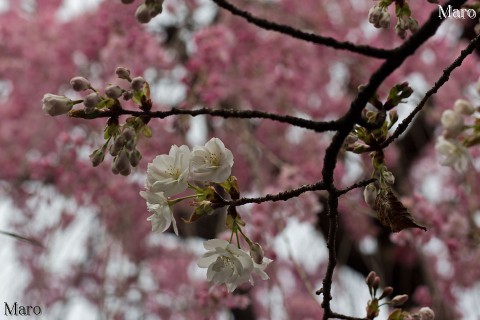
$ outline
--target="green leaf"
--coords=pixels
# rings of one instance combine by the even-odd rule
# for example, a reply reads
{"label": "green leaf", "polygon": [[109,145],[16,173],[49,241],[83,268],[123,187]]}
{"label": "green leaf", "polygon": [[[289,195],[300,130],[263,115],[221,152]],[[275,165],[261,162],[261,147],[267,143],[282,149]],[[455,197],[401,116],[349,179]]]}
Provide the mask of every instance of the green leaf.
{"label": "green leaf", "polygon": [[141,130],[141,133],[147,138],[151,138],[153,135],[153,133],[151,129],[148,125],[144,125]]}

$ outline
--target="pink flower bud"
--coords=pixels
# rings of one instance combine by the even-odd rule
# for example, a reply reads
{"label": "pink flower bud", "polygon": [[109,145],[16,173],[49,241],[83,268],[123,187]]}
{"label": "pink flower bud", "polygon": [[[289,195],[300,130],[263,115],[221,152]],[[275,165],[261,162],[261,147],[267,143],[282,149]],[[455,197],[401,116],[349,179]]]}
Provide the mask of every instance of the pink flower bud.
{"label": "pink flower bud", "polygon": [[389,286],[384,288],[382,294],[379,298],[379,300],[384,298],[388,296],[393,293],[394,289],[391,287]]}
{"label": "pink flower bud", "polygon": [[137,150],[133,150],[129,155],[129,161],[132,167],[136,167],[139,163],[142,158],[142,157],[141,153]]}
{"label": "pink flower bud", "polygon": [[117,67],[115,71],[115,72],[118,77],[118,78],[123,79],[130,81],[131,81],[130,74],[130,70],[124,67]]}
{"label": "pink flower bud", "polygon": [[105,155],[105,149],[103,148],[99,148],[101,149],[94,150],[92,154],[89,156],[91,160],[93,166],[95,167],[102,163],[104,159]]}
{"label": "pink flower bud", "polygon": [[101,98],[99,94],[95,92],[91,93],[85,97],[83,103],[86,109],[90,110],[88,111],[93,111],[97,105],[97,104],[101,102]]}
{"label": "pink flower bud", "polygon": [[373,282],[376,276],[376,273],[373,271],[371,271],[366,278],[366,283],[370,288],[373,284]]}
{"label": "pink flower bud", "polygon": [[132,90],[136,91],[140,91],[143,90],[144,86],[146,82],[144,78],[142,77],[137,77],[133,79],[132,78],[131,86]]}
{"label": "pink flower bud", "polygon": [[118,99],[123,93],[123,89],[116,85],[108,85],[105,89],[105,94],[110,98],[114,99]]}
{"label": "pink flower bud", "polygon": [[55,95],[47,93],[44,96],[42,100],[43,105],[42,106],[42,110],[46,113],[51,116],[56,116],[68,113],[72,108],[74,104],[72,100],[64,96]]}
{"label": "pink flower bud", "polygon": [[136,138],[136,134],[134,129],[130,127],[123,129],[122,135],[125,139],[126,141],[130,141],[135,139]]}
{"label": "pink flower bud", "polygon": [[398,295],[394,297],[391,301],[391,302],[394,307],[401,306],[408,300],[408,295],[404,294],[402,295]]}
{"label": "pink flower bud", "polygon": [[88,89],[91,87],[90,83],[86,78],[82,77],[75,77],[70,80],[70,84],[75,91],[83,91]]}
{"label": "pink flower bud", "polygon": [[264,253],[263,248],[257,243],[255,243],[250,246],[250,255],[255,263],[258,264],[262,264],[263,259],[264,257]]}
{"label": "pink flower bud", "polygon": [[121,152],[125,145],[126,141],[124,137],[120,135],[121,136],[117,136],[117,137],[112,145],[110,146],[109,151],[112,156],[117,156]]}
{"label": "pink flower bud", "polygon": [[123,175],[128,175],[130,172],[130,164],[127,151],[126,150],[122,150],[115,158],[113,164],[112,171],[114,170]]}
{"label": "pink flower bud", "polygon": [[146,5],[145,4],[141,4],[137,9],[135,13],[135,16],[138,22],[139,21],[141,23],[148,23],[151,19],[150,11]]}

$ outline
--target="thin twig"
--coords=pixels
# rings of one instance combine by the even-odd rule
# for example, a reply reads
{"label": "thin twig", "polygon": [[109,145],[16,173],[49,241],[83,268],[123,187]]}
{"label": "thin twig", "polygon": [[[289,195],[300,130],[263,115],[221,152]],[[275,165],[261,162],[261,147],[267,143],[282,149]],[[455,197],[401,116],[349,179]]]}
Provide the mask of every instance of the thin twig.
{"label": "thin twig", "polygon": [[45,248],[43,244],[40,242],[34,239],[21,236],[17,234],[5,231],[0,230],[0,234],[1,234],[12,237],[18,240],[27,242],[33,245],[43,248]]}
{"label": "thin twig", "polygon": [[338,197],[349,192],[350,191],[357,188],[361,188],[366,186],[371,183],[375,182],[375,179],[368,179],[356,183],[345,189],[339,190],[337,190],[337,193],[336,193]]}
{"label": "thin twig", "polygon": [[411,113],[400,123],[395,131],[387,140],[382,143],[379,147],[381,149],[385,148],[401,135],[408,127],[416,115],[418,113],[422,110],[428,100],[432,96],[448,81],[451,74],[456,68],[460,67],[463,62],[469,54],[470,55],[480,44],[480,35],[477,35],[461,53],[450,66],[443,70],[443,73],[439,79],[435,82],[434,86],[427,91],[425,95],[419,103]]}
{"label": "thin twig", "polygon": [[292,198],[298,197],[300,195],[306,192],[313,191],[325,190],[325,186],[323,182],[317,182],[317,183],[305,185],[298,188],[286,191],[281,192],[276,194],[268,194],[264,196],[255,198],[241,198],[237,200],[225,201],[220,205],[225,206],[240,206],[249,203],[257,203],[257,204],[270,201],[273,202],[282,201],[286,201]]}
{"label": "thin twig", "polygon": [[93,119],[124,115],[139,116],[162,119],[174,115],[189,115],[194,117],[200,115],[207,115],[225,118],[234,118],[251,119],[256,118],[267,119],[278,122],[290,124],[290,125],[319,132],[332,131],[337,130],[341,124],[336,121],[330,121],[322,122],[305,119],[288,115],[282,115],[254,110],[215,109],[204,108],[192,109],[194,110],[173,108],[166,111],[141,111],[119,108],[114,110],[109,109],[97,110],[91,113],[85,113],[83,109],[74,110],[69,113],[69,117],[88,119]]}
{"label": "thin twig", "polygon": [[394,54],[394,50],[381,49],[365,45],[359,45],[349,42],[342,42],[330,37],[326,37],[301,31],[290,26],[280,24],[256,17],[249,12],[241,10],[225,0],[211,0],[214,2],[220,7],[228,11],[233,14],[241,17],[260,28],[274,31],[302,40],[312,43],[329,47],[340,50],[345,50],[356,53],[375,58],[386,59],[390,57]]}

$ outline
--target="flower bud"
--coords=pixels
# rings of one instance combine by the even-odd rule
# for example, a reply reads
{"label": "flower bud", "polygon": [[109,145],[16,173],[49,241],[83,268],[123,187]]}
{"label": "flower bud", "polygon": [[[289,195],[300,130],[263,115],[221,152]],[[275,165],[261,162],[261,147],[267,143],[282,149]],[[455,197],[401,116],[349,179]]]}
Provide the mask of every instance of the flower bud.
{"label": "flower bud", "polygon": [[395,181],[395,178],[392,172],[388,171],[384,171],[382,175],[386,183],[390,185],[393,185]]}
{"label": "flower bud", "polygon": [[99,94],[97,92],[93,92],[86,96],[85,97],[83,103],[85,107],[86,111],[86,112],[90,112],[94,110],[97,105],[97,104],[101,102],[101,98]]}
{"label": "flower bud", "polygon": [[380,277],[378,276],[376,276],[373,281],[372,286],[372,288],[374,289],[375,293],[378,288],[380,284]]}
{"label": "flower bud", "polygon": [[373,284],[373,282],[376,276],[376,273],[373,271],[371,271],[366,278],[366,283],[370,288]]}
{"label": "flower bud", "polygon": [[150,10],[150,15],[152,18],[159,14],[163,11],[163,7],[162,7],[164,0],[153,0],[148,4],[149,12]]}
{"label": "flower bud", "polygon": [[136,167],[139,163],[142,158],[142,157],[141,153],[137,150],[133,150],[129,155],[129,161],[132,167]]}
{"label": "flower bud", "polygon": [[89,156],[91,160],[93,166],[95,167],[102,163],[104,161],[105,153],[105,149],[103,148],[99,148],[101,149],[94,150],[90,156]]}
{"label": "flower bud", "polygon": [[105,89],[105,93],[109,98],[114,99],[118,99],[123,93],[123,89],[116,85],[108,85]]}
{"label": "flower bud", "polygon": [[385,9],[382,13],[380,20],[378,22],[378,26],[379,24],[380,28],[385,28],[385,29],[389,28],[391,19],[390,14]]}
{"label": "flower bud", "polygon": [[434,320],[435,318],[435,314],[433,310],[428,307],[424,307],[420,309],[419,312],[421,320]]}
{"label": "flower bud", "polygon": [[364,194],[364,198],[366,203],[372,208],[374,208],[377,195],[377,191],[374,184],[372,183],[371,183],[365,187]]}
{"label": "flower bud", "polygon": [[145,4],[141,4],[137,9],[135,13],[135,16],[138,22],[139,21],[141,23],[148,23],[151,19],[150,11],[146,5]]}
{"label": "flower bud", "polygon": [[375,5],[369,10],[368,17],[368,19],[371,24],[377,24],[380,19],[382,15],[382,10],[379,6]]}
{"label": "flower bud", "polygon": [[74,104],[72,100],[64,96],[55,95],[47,93],[44,96],[42,100],[43,105],[42,106],[42,110],[46,113],[51,116],[56,116],[64,114],[69,112],[72,108]]}
{"label": "flower bud", "polygon": [[474,107],[469,101],[461,99],[457,99],[454,104],[453,110],[458,113],[465,115],[470,115],[474,113],[475,112],[475,108]]}
{"label": "flower bud", "polygon": [[398,295],[394,297],[391,301],[391,303],[394,307],[401,306],[408,300],[408,295],[404,294],[402,295]]}
{"label": "flower bud", "polygon": [[393,293],[394,289],[391,287],[389,286],[384,288],[382,294],[379,298],[379,300],[380,300],[388,296]]}
{"label": "flower bud", "polygon": [[255,263],[258,264],[262,264],[263,259],[264,257],[264,253],[263,248],[257,243],[255,243],[250,246],[250,255]]}
{"label": "flower bud", "polygon": [[411,17],[410,16],[407,22],[408,28],[412,33],[415,33],[418,29],[419,28],[418,21],[415,19]]}
{"label": "flower bud", "polygon": [[358,137],[357,136],[353,134],[349,134],[346,138],[345,140],[345,144],[348,145],[350,145],[358,141]]}
{"label": "flower bud", "polygon": [[144,86],[146,82],[144,78],[142,77],[137,77],[133,79],[132,78],[131,86],[132,90],[136,91],[140,91],[143,90]]}
{"label": "flower bud", "polygon": [[130,70],[124,67],[117,67],[115,71],[115,72],[118,77],[118,78],[123,79],[130,81],[131,81],[130,74]]}
{"label": "flower bud", "polygon": [[135,139],[136,138],[136,134],[134,129],[130,127],[128,127],[123,130],[122,135],[126,141],[130,141]]}
{"label": "flower bud", "polygon": [[125,101],[126,101],[130,100],[133,96],[133,92],[130,90],[126,90],[128,91],[124,91],[123,96],[122,96]]}
{"label": "flower bud", "polygon": [[441,118],[441,122],[446,131],[449,136],[453,137],[457,135],[463,130],[464,126],[463,120],[460,114],[452,110],[445,110],[443,113]]}
{"label": "flower bud", "polygon": [[130,164],[127,151],[126,150],[122,150],[115,158],[113,164],[112,171],[114,170],[123,175],[128,175],[130,172]]}
{"label": "flower bud", "polygon": [[121,135],[119,136],[117,136],[113,144],[110,146],[109,151],[112,156],[117,156],[121,152],[124,147],[126,142],[124,137]]}
{"label": "flower bud", "polygon": [[90,82],[85,78],[83,77],[75,77],[70,80],[70,84],[75,91],[83,91],[88,89],[91,88]]}

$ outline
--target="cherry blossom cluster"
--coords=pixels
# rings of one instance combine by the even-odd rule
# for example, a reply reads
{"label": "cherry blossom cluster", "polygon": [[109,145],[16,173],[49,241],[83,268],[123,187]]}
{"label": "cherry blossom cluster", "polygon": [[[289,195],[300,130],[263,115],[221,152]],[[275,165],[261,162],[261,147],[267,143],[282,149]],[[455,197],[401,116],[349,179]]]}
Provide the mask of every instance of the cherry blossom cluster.
{"label": "cherry blossom cluster", "polygon": [[[239,193],[236,178],[231,175],[233,163],[233,154],[219,138],[212,138],[203,146],[195,146],[192,151],[187,145],[178,146],[173,145],[168,154],[159,155],[148,165],[145,186],[146,190],[139,193],[146,200],[148,209],[152,214],[148,219],[152,224],[152,231],[165,232],[172,224],[174,231],[178,236],[178,230],[172,208],[175,204],[187,199],[194,199],[192,205],[195,209],[188,222],[193,222],[211,213],[224,201],[221,193],[229,194],[232,199],[238,199]],[[205,241],[204,246],[208,251],[198,262],[198,267],[207,268],[207,279],[214,284],[225,284],[230,293],[239,285],[248,281],[253,282],[252,274],[256,272],[264,281],[270,277],[263,271],[272,260],[265,257],[262,247],[257,243],[253,243],[242,230],[245,224],[236,211],[234,207],[229,207],[226,224],[231,231],[230,241],[215,239]],[[249,245],[249,254],[240,248],[239,233]],[[169,198],[183,192],[189,189],[193,190],[194,194],[180,197],[175,199]],[[233,235],[236,235],[237,245],[232,245]]]}
{"label": "cherry blossom cluster", "polygon": [[418,30],[418,22],[412,17],[410,8],[407,1],[382,0],[377,4],[376,4],[369,10],[368,17],[369,22],[377,28],[383,28],[387,29],[390,27],[390,23],[391,19],[390,14],[387,10],[390,5],[395,1],[395,13],[397,17],[397,22],[395,26],[395,32],[400,38],[405,39],[408,29],[413,33]]}
{"label": "cherry blossom cluster", "polygon": [[[441,165],[453,167],[458,173],[466,173],[472,161],[467,148],[474,146],[480,143],[480,119],[473,116],[478,108],[474,107],[472,103],[466,100],[459,99],[455,101],[452,109],[448,109],[444,111],[441,117],[441,122],[443,129],[443,134],[438,137],[435,148],[437,154],[438,160]],[[471,118],[473,123],[469,125],[465,124],[465,118]]]}
{"label": "cherry blossom cluster", "polygon": [[366,283],[368,287],[371,298],[367,303],[366,312],[367,312],[366,319],[375,319],[379,314],[379,310],[381,306],[386,305],[395,308],[389,315],[388,320],[435,320],[435,315],[433,310],[428,307],[423,307],[418,312],[412,313],[405,311],[400,308],[409,298],[407,294],[397,295],[390,300],[380,304],[380,300],[385,299],[394,292],[394,288],[388,286],[384,288],[382,294],[377,298],[377,293],[381,280],[379,276],[373,271],[371,271],[366,278]]}
{"label": "cherry blossom cluster", "polygon": [[[135,17],[140,23],[147,23],[156,16],[163,12],[163,4],[164,0],[146,0],[136,8]],[[120,0],[124,4],[131,4],[136,0]]]}
{"label": "cherry blossom cluster", "polygon": [[[103,95],[91,85],[90,81],[83,77],[78,76],[71,79],[70,82],[72,89],[78,92],[92,91],[79,100],[73,100],[65,96],[56,95],[48,93],[44,95],[42,108],[44,112],[51,116],[56,116],[76,111],[72,110],[73,106],[78,104],[83,103],[84,108],[77,111],[84,112],[87,115],[100,110],[114,110],[122,107],[119,99],[133,101],[141,110],[150,110],[151,104],[149,86],[143,77],[130,78],[130,72],[127,68],[119,67],[115,71],[118,78],[128,81],[128,87],[124,88],[117,85],[109,84],[105,87]],[[138,165],[142,157],[141,153],[136,148],[138,139],[140,134],[146,137],[151,137],[151,130],[146,123],[148,121],[140,117],[128,117],[125,124],[120,125],[118,117],[110,117],[104,130],[104,137],[106,141],[101,147],[93,151],[90,156],[93,166],[97,166],[103,162],[108,148],[108,151],[113,158],[112,167],[112,173],[126,176],[131,173],[131,168]]]}

